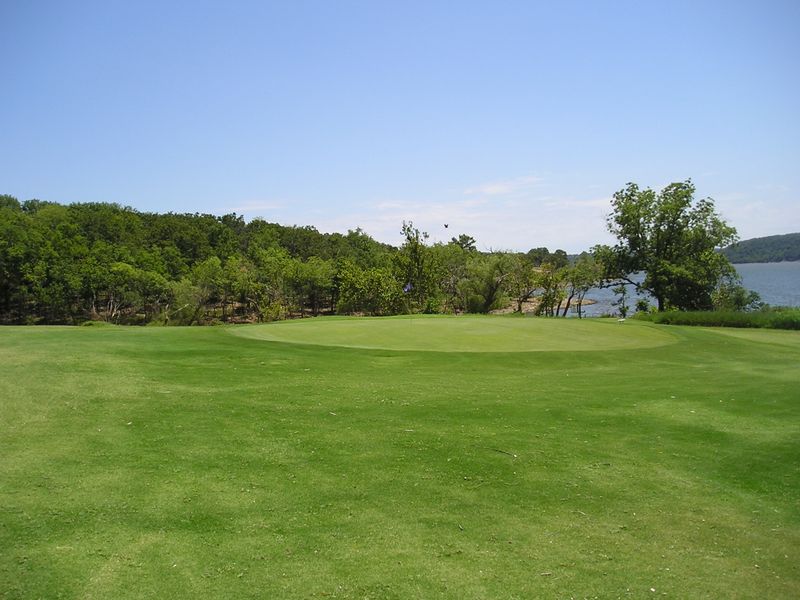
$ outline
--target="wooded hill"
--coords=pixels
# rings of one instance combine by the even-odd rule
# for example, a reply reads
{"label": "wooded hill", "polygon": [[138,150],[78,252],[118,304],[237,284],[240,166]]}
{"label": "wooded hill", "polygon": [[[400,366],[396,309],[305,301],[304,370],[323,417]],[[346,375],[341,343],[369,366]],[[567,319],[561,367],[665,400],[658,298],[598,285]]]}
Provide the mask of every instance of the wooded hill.
{"label": "wooded hill", "polygon": [[748,239],[731,245],[723,249],[722,253],[733,263],[758,263],[792,261],[800,261],[800,232],[787,234]]}

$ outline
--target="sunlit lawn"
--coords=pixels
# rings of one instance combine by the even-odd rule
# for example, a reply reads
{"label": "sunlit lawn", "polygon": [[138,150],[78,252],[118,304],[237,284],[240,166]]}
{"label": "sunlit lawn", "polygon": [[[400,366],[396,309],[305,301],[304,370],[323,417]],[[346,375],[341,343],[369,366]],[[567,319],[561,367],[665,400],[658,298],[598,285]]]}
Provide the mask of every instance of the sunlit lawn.
{"label": "sunlit lawn", "polygon": [[750,332],[662,326],[632,322],[460,317],[456,318],[320,319],[233,328],[0,328],[0,598],[412,598],[629,598],[795,598],[800,590],[800,332]]}

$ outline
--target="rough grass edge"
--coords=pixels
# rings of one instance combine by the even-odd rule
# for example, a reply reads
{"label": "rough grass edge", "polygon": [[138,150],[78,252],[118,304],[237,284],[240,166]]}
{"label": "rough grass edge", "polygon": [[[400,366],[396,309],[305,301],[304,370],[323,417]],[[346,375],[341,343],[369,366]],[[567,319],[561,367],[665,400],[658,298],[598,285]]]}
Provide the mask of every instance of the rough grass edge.
{"label": "rough grass edge", "polygon": [[776,329],[800,330],[800,308],[779,308],[752,312],[720,311],[670,311],[659,313],[638,313],[635,318],[659,324],[678,325]]}

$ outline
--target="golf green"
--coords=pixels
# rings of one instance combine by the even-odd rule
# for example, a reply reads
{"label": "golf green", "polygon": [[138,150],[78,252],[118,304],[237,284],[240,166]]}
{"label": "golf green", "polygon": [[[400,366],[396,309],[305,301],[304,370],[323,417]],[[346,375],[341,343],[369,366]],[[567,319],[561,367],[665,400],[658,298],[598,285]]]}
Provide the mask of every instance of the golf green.
{"label": "golf green", "polygon": [[644,323],[631,321],[623,322],[611,319],[576,319],[562,320],[535,318],[490,318],[471,316],[432,316],[405,317],[305,319],[230,329],[231,333],[244,337],[281,342],[357,348],[410,351],[473,352],[592,351],[655,347],[676,342],[676,337],[667,330]]}

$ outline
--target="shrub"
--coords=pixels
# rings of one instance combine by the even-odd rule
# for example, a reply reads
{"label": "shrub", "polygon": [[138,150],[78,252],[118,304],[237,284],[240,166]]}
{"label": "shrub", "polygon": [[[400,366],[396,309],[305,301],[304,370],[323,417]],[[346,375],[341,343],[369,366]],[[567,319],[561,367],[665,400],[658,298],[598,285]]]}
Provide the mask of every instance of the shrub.
{"label": "shrub", "polygon": [[729,311],[672,311],[657,313],[637,313],[636,318],[659,324],[753,328],[762,328],[800,330],[800,308],[766,308],[759,311],[751,312]]}
{"label": "shrub", "polygon": [[80,324],[80,326],[85,327],[103,328],[110,327],[115,327],[115,325],[111,323],[104,321],[94,321],[88,320],[90,321],[85,321]]}

